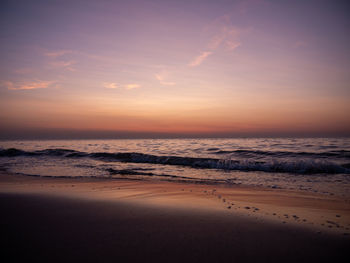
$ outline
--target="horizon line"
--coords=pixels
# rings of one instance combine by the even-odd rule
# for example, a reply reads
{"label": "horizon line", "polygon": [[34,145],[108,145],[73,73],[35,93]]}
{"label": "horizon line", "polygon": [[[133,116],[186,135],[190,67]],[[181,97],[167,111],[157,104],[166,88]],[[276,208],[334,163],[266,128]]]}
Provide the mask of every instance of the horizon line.
{"label": "horizon line", "polygon": [[330,132],[300,131],[296,131],[288,132],[284,131],[248,132],[180,132],[148,132],[126,131],[107,131],[85,130],[52,129],[51,129],[31,129],[26,131],[20,130],[6,130],[0,131],[0,141],[11,140],[94,140],[123,139],[222,139],[245,138],[346,138],[350,137],[350,132],[345,131],[341,132],[337,131]]}

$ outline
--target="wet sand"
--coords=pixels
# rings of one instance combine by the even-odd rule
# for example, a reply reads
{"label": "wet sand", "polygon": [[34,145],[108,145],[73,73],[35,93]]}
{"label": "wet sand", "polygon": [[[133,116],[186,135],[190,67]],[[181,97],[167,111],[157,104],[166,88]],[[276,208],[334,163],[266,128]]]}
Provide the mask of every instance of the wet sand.
{"label": "wet sand", "polygon": [[342,262],[341,258],[346,255],[350,248],[350,205],[349,201],[321,195],[272,189],[250,188],[235,186],[184,184],[179,183],[93,179],[42,178],[8,174],[2,171],[0,175],[1,243],[2,250],[15,262],[32,259],[43,262],[214,262]]}

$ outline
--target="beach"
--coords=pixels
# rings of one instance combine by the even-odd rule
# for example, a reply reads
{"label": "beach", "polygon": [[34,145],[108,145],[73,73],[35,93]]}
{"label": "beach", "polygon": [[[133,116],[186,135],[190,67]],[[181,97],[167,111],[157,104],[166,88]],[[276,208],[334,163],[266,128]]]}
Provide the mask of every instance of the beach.
{"label": "beach", "polygon": [[207,262],[342,262],[350,246],[350,202],[335,197],[277,189],[271,189],[237,186],[179,183],[160,181],[130,180],[116,180],[89,178],[74,178],[30,177],[2,171],[0,178],[1,221],[2,229],[1,240],[3,251],[9,255],[13,262],[31,259],[42,262]]}
{"label": "beach", "polygon": [[0,240],[2,262],[70,263],[107,262],[171,262],[226,263],[255,262],[278,263],[349,262],[350,242],[350,66],[349,1],[315,1],[230,0],[202,1],[135,0],[131,1],[90,0],[80,1],[45,0],[27,1],[1,1],[0,88]]}

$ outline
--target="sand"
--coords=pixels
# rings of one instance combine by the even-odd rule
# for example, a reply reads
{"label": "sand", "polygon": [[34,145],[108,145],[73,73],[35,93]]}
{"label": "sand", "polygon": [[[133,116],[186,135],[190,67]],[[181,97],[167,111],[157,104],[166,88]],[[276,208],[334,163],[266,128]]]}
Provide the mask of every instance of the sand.
{"label": "sand", "polygon": [[72,178],[44,178],[23,176],[0,172],[1,244],[3,255],[8,254],[13,263],[31,259],[42,262],[295,262],[342,262],[342,256],[346,256],[350,248],[350,204],[348,200],[339,199],[335,197],[277,189],[266,189],[249,187],[176,183],[170,182]]}

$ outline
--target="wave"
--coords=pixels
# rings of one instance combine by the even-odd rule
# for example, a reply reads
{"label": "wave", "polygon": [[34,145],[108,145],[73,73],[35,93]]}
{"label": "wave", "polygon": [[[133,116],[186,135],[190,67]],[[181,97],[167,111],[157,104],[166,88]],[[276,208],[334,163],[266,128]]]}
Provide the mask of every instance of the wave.
{"label": "wave", "polygon": [[[248,171],[258,171],[274,173],[274,172],[283,173],[310,174],[337,174],[341,173],[346,174],[350,174],[350,163],[340,164],[326,160],[312,159],[274,159],[266,161],[257,161],[253,159],[236,160],[232,159],[205,158],[195,157],[169,156],[160,156],[148,154],[132,152],[115,153],[101,152],[90,153],[77,151],[68,149],[48,149],[29,152],[13,148],[0,150],[0,157],[33,156],[53,156],[69,158],[90,158],[110,162],[146,163],[152,164],[171,165],[176,165],[204,169],[218,169],[225,170]],[[316,156],[323,156],[331,153],[307,153]],[[349,151],[338,151],[338,154],[349,154]],[[297,154],[303,156],[303,151]],[[151,175],[151,173],[147,174],[142,172],[143,175]],[[259,151],[248,151],[251,152],[261,152]],[[265,151],[264,154],[270,154]],[[244,150],[238,150],[241,152]]]}
{"label": "wave", "polygon": [[[121,180],[125,179],[132,180],[145,180],[144,176],[149,176],[156,177],[160,180],[165,181],[175,181],[179,183],[189,183],[209,185],[226,184],[237,184],[233,180],[229,179],[209,179],[188,177],[171,175],[167,174],[139,173],[137,171],[125,169],[126,170],[116,170],[111,168],[106,170],[109,172],[110,176],[92,175],[85,176],[81,176],[73,175],[75,176],[67,175],[49,175],[33,174],[17,172],[16,174],[32,177],[49,178],[55,178],[55,179],[59,178],[80,179],[92,178],[93,179],[107,179],[105,178],[116,180]],[[116,177],[113,175],[120,175],[124,177]],[[132,175],[139,175],[143,177],[135,177]],[[127,176],[131,175],[132,177]]]}
{"label": "wave", "polygon": [[117,175],[115,174],[122,175],[135,175],[148,176],[152,176],[167,177],[172,178],[191,179],[196,179],[182,176],[179,176],[167,174],[158,174],[150,172],[142,172],[131,169],[121,169],[119,170],[111,168],[108,168],[107,171],[112,175]]}
{"label": "wave", "polygon": [[240,156],[259,156],[284,157],[308,157],[325,158],[329,157],[338,158],[350,158],[350,151],[342,150],[333,151],[325,152],[302,152],[280,151],[264,151],[254,150],[256,151],[248,150],[234,150],[230,151],[224,150],[220,150],[218,151],[212,152],[212,153],[220,155],[228,154],[232,154]]}

